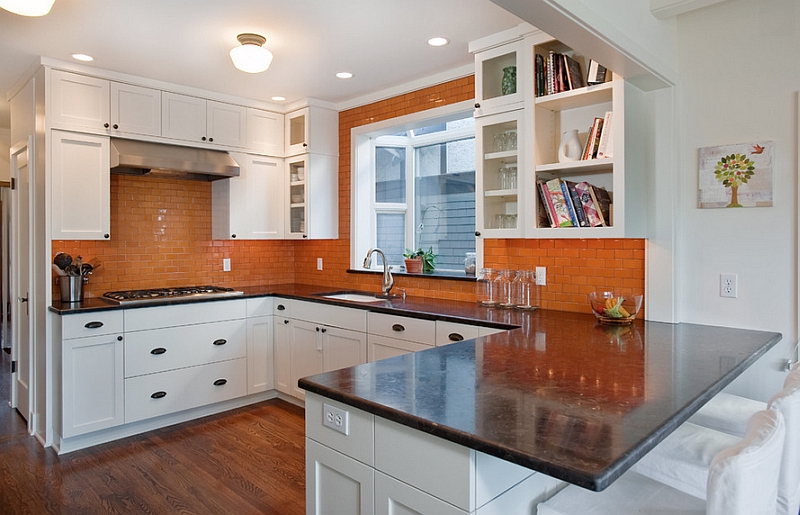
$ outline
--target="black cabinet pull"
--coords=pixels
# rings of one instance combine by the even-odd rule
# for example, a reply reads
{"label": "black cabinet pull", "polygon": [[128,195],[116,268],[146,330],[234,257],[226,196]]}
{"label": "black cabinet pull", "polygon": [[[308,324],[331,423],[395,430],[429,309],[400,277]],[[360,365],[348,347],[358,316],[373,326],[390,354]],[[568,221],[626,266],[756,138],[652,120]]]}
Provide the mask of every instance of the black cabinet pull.
{"label": "black cabinet pull", "polygon": [[167,351],[165,348],[161,347],[157,348],[155,348],[150,351],[151,354],[154,355],[160,355],[166,353]]}
{"label": "black cabinet pull", "polygon": [[103,126],[105,128],[109,128],[109,124],[108,123],[104,123]]}
{"label": "black cabinet pull", "polygon": [[463,335],[462,335],[458,333],[450,333],[448,336],[449,340],[456,342],[461,341],[465,340],[464,339]]}
{"label": "black cabinet pull", "polygon": [[167,393],[163,391],[159,391],[152,394],[151,393],[151,398],[156,399],[160,399],[166,396],[168,394]]}
{"label": "black cabinet pull", "polygon": [[282,311],[286,309],[284,305],[280,304],[279,304],[276,309],[279,311]]}
{"label": "black cabinet pull", "polygon": [[308,236],[307,234],[303,234],[302,238],[303,237],[305,239],[309,238],[308,237]]}
{"label": "black cabinet pull", "polygon": [[202,137],[201,138],[202,141],[206,141],[206,137],[204,136]]}
{"label": "black cabinet pull", "polygon": [[213,345],[218,346],[224,345],[228,342],[227,341],[226,339],[218,339],[213,342]]}
{"label": "black cabinet pull", "polygon": [[117,341],[122,341],[123,339],[123,337],[122,336],[118,336],[117,339]]}
{"label": "black cabinet pull", "polygon": [[318,327],[314,328],[316,329],[316,332],[320,332],[320,328]]}
{"label": "black cabinet pull", "polygon": [[214,141],[213,137],[210,137],[209,140],[209,142],[213,142]]}
{"label": "black cabinet pull", "polygon": [[476,237],[480,237],[481,235],[482,234],[478,231],[476,231],[475,234]]}
{"label": "black cabinet pull", "polygon": [[477,101],[474,105],[475,108],[480,108],[480,103],[477,103]]}
{"label": "black cabinet pull", "polygon": [[113,127],[114,129],[118,129],[119,128],[118,124],[114,124]]}
{"label": "black cabinet pull", "polygon": [[216,386],[226,385],[227,381],[226,379],[219,379],[215,381],[212,383]]}
{"label": "black cabinet pull", "polygon": [[234,239],[237,237],[236,234],[232,234],[231,237]]}
{"label": "black cabinet pull", "polygon": [[321,329],[322,333],[326,333],[327,329],[325,328],[323,328]]}
{"label": "black cabinet pull", "polygon": [[392,330],[397,332],[401,332],[405,330],[405,328],[403,325],[399,324],[395,324],[393,325],[392,326]]}
{"label": "black cabinet pull", "polygon": [[285,319],[284,322],[284,324],[289,324],[289,320],[287,319]]}
{"label": "black cabinet pull", "polygon": [[104,238],[107,239],[111,238],[110,237],[110,236],[107,232],[105,235],[104,233]]}
{"label": "black cabinet pull", "polygon": [[103,322],[99,321],[92,321],[85,324],[85,328],[91,329],[100,328],[104,326]]}

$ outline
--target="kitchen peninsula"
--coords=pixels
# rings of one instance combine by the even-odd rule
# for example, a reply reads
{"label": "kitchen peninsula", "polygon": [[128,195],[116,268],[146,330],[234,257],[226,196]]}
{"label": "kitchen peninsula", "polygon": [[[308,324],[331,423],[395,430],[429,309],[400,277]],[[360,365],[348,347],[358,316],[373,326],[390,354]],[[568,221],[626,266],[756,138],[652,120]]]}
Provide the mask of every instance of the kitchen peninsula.
{"label": "kitchen peninsula", "polygon": [[[307,396],[307,453],[314,449],[340,452],[374,471],[374,507],[376,514],[394,502],[444,502],[459,507],[454,513],[502,513],[510,504],[531,506],[553,494],[553,477],[594,490],[603,490],[693,413],[780,340],[781,334],[697,325],[638,322],[631,326],[601,326],[589,315],[541,311],[522,317],[520,329],[301,379],[300,386],[319,396]],[[358,423],[370,426],[360,430],[373,437],[374,454],[362,459],[357,445],[319,423],[332,407],[349,411],[359,437]],[[324,470],[307,470],[307,506],[324,504],[324,486],[310,492]],[[440,465],[441,454],[461,453],[463,470]],[[507,484],[487,496],[482,481],[490,476]],[[488,458],[495,457],[528,469],[528,475],[512,468],[504,470]],[[448,498],[452,490],[467,489],[461,498]],[[314,467],[313,459],[307,456],[307,468]],[[466,484],[458,485],[457,477],[466,477]]]}

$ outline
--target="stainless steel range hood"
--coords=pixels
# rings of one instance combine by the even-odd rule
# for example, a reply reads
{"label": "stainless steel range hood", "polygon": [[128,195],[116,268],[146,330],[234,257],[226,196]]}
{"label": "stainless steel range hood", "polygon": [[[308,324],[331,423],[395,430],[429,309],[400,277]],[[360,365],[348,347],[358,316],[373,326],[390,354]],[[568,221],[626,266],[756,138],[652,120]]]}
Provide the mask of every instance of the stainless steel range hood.
{"label": "stainless steel range hood", "polygon": [[111,173],[119,174],[140,175],[207,181],[236,177],[240,174],[239,165],[227,152],[165,144],[111,138]]}

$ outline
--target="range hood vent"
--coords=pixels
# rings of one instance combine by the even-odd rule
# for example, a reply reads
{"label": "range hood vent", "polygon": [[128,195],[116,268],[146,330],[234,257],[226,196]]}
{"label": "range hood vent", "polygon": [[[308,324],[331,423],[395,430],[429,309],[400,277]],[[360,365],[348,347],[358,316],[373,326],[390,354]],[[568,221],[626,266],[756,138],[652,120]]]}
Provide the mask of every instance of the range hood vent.
{"label": "range hood vent", "polygon": [[120,174],[153,176],[204,181],[210,181],[240,176],[239,164],[230,156],[228,152],[157,143],[111,138],[111,173]]}

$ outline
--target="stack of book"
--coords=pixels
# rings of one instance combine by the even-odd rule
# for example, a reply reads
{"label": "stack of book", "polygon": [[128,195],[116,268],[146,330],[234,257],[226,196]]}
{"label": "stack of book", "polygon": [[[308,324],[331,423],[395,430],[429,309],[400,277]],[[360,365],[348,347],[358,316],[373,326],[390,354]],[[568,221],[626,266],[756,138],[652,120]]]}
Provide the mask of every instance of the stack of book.
{"label": "stack of book", "polygon": [[535,70],[536,96],[542,96],[585,87],[587,85],[579,62],[568,55],[550,51],[546,58],[537,53],[535,57]]}
{"label": "stack of book", "polygon": [[613,154],[612,111],[608,111],[603,118],[597,117],[594,118],[592,125],[589,129],[588,137],[582,155],[581,160],[588,160],[602,158],[612,158]]}
{"label": "stack of book", "polygon": [[539,214],[538,227],[588,227],[611,226],[612,197],[610,193],[604,188],[597,187],[585,182],[577,182],[567,181],[556,178],[548,181],[537,181],[537,189],[539,200]]}

